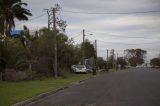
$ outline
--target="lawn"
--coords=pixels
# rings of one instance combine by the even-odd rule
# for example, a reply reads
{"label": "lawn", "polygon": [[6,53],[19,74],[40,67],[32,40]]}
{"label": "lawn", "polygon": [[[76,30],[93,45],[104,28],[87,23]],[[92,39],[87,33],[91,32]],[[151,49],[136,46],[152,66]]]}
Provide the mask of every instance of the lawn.
{"label": "lawn", "polygon": [[87,79],[91,77],[91,74],[71,74],[66,78],[59,78],[55,79],[53,78],[49,78],[42,80],[25,81],[23,82],[0,82],[0,106],[9,106],[17,102],[25,100],[37,95],[38,95],[45,92],[52,91],[56,90],[74,82],[77,82],[81,80]]}

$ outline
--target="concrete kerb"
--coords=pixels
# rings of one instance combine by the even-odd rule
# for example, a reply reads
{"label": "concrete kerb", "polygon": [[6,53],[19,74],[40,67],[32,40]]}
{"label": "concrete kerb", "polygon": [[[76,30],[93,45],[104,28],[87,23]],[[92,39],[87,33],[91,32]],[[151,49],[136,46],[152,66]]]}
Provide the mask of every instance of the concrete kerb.
{"label": "concrete kerb", "polygon": [[66,86],[53,91],[48,91],[50,92],[43,93],[37,96],[31,98],[17,103],[10,106],[24,106],[29,104],[33,104],[40,99],[41,99],[50,95],[58,92],[67,88],[71,87],[71,86],[79,84],[87,80],[95,78],[96,77],[90,77],[90,78],[76,82],[70,84]]}

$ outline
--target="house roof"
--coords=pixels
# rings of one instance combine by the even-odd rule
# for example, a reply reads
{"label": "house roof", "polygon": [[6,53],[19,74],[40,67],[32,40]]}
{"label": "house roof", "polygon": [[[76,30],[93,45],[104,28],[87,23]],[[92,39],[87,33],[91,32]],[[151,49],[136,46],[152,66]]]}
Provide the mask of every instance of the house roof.
{"label": "house roof", "polygon": [[17,37],[22,35],[23,30],[14,30],[10,32],[10,35],[13,37]]}

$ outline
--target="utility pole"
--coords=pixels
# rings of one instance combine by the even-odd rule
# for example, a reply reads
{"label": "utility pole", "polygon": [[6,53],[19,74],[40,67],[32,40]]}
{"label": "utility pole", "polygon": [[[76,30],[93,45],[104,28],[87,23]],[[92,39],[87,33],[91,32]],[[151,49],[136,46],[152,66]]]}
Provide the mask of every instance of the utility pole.
{"label": "utility pole", "polygon": [[47,9],[43,9],[47,11],[48,19],[48,29],[50,32],[50,25],[52,24],[51,19],[51,15],[50,11],[52,10]]}
{"label": "utility pole", "polygon": [[85,66],[85,30],[83,28],[83,45],[82,43],[83,47],[83,58],[82,62]]}
{"label": "utility pole", "polygon": [[[83,61],[82,59],[83,62],[82,62],[85,66],[85,45],[86,47],[85,42],[85,36],[89,36],[85,34],[85,29],[83,29],[83,44],[82,42],[83,48],[83,55],[82,53],[83,57]],[[88,35],[92,35],[94,34],[90,34]]]}
{"label": "utility pole", "polygon": [[52,8],[53,18],[53,28],[56,32],[56,8]]}
{"label": "utility pole", "polygon": [[107,63],[108,61],[108,48],[107,50]]}
{"label": "utility pole", "polygon": [[97,59],[97,40],[95,40],[95,45],[96,57]]}
{"label": "utility pole", "polygon": [[47,11],[48,17],[48,28],[51,32],[51,30],[54,31],[55,31],[54,36],[54,66],[53,64],[54,70],[54,77],[57,78],[58,77],[57,66],[57,42],[56,38],[57,34],[56,25],[56,12],[58,11],[58,7],[56,7],[49,9],[44,9]]}
{"label": "utility pole", "polygon": [[117,63],[118,61],[118,52],[117,54],[117,59],[115,64],[116,66],[116,70],[119,69],[119,64]]}
{"label": "utility pole", "polygon": [[109,64],[108,55],[108,48],[107,50],[107,72],[109,69],[108,65],[109,67],[108,62]]}
{"label": "utility pole", "polygon": [[56,29],[56,8],[52,8],[53,18],[53,29],[56,33],[54,36],[54,73],[56,79],[58,77],[57,68],[57,42],[56,38],[57,34]]}
{"label": "utility pole", "polygon": [[115,56],[114,49],[112,49],[113,61]]}
{"label": "utility pole", "polygon": [[95,68],[93,70],[93,75],[96,75],[97,65],[97,40],[95,40]]}
{"label": "utility pole", "polygon": [[114,61],[115,56],[114,52],[114,48],[113,50],[113,55],[112,53],[113,57],[113,63],[112,61],[113,68],[115,68]]}
{"label": "utility pole", "polygon": [[83,45],[85,41],[85,30],[83,28]]}

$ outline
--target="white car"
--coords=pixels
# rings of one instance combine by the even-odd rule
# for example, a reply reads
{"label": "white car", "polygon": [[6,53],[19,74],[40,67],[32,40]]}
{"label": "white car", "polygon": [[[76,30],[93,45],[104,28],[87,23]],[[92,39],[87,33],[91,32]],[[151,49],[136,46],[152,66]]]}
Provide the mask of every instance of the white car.
{"label": "white car", "polygon": [[144,66],[140,65],[135,66],[138,68],[142,68]]}
{"label": "white car", "polygon": [[72,65],[71,67],[73,71],[77,73],[80,72],[87,73],[87,70],[85,65]]}

